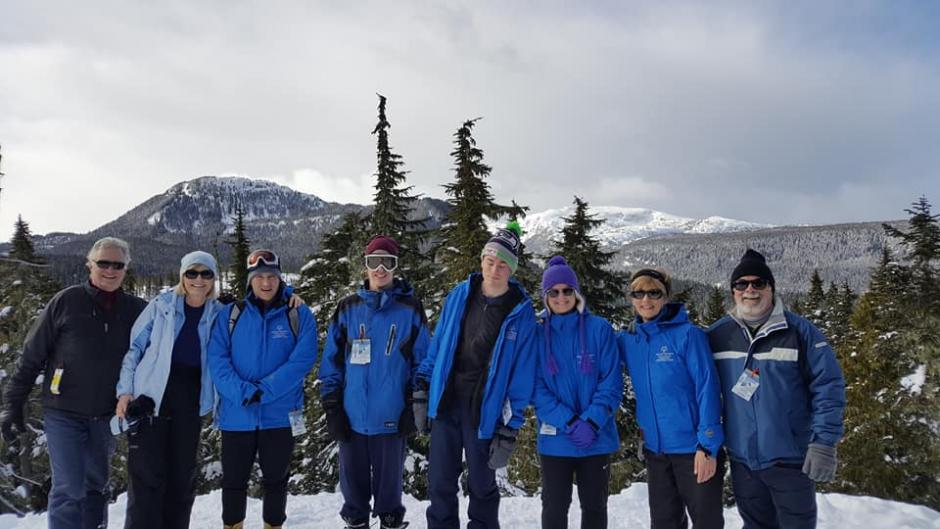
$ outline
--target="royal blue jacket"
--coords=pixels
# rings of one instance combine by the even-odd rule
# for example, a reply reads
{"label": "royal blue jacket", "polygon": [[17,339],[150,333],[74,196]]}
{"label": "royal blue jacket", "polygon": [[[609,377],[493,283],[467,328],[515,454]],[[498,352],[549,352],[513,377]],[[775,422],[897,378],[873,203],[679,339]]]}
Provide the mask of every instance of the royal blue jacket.
{"label": "royal blue jacket", "polygon": [[689,321],[685,307],[680,303],[666,304],[656,319],[643,323],[638,319],[620,334],[621,355],[628,369],[636,396],[638,422],[642,430],[645,447],[654,453],[677,454],[692,454],[700,446],[713,455],[717,454],[725,438],[721,422],[721,401],[718,377],[705,333]]}
{"label": "royal blue jacket", "polygon": [[[754,470],[760,470],[778,464],[803,464],[809,442],[835,446],[843,434],[843,413],[845,405],[845,385],[842,373],[834,352],[819,330],[804,318],[784,310],[782,301],[777,299],[770,317],[753,337],[744,323],[729,315],[715,323],[707,330],[721,382],[724,407],[724,423],[727,434],[726,444],[730,457]],[[746,367],[758,371],[759,385],[749,402],[731,391]]]}
{"label": "royal blue jacket", "polygon": [[[518,289],[522,298],[506,317],[493,348],[482,399],[478,432],[478,439],[491,439],[498,425],[505,425],[513,429],[519,429],[524,421],[524,411],[531,399],[534,383],[537,352],[535,313],[529,297],[522,286],[514,279],[510,279],[509,288]],[[475,273],[458,285],[448,294],[426,357],[419,367],[418,378],[429,383],[429,398],[428,417],[435,418],[453,366],[455,353],[460,339],[462,322],[473,278],[479,274]]]}
{"label": "royal blue jacket", "polygon": [[[414,388],[414,376],[420,363],[426,355],[429,339],[426,317],[422,305],[407,282],[396,278],[390,288],[377,293],[364,288],[340,301],[332,318],[319,371],[321,397],[341,390],[344,408],[353,430],[364,435],[398,433],[399,420]],[[350,358],[353,342],[358,339],[368,339],[370,343],[370,361],[366,364],[351,364]]]}
{"label": "royal blue jacket", "polygon": [[[208,354],[210,373],[220,395],[219,407],[217,414],[220,429],[230,431],[246,431],[290,427],[289,413],[304,408],[303,386],[305,378],[315,363],[317,354],[317,332],[314,318],[308,307],[298,307],[299,326],[296,338],[290,326],[287,302],[291,294],[291,288],[282,289],[281,298],[263,314],[256,304],[254,294],[249,292],[240,315],[230,335],[229,321],[233,304],[226,306],[218,315],[212,332]],[[260,402],[250,403],[251,398],[259,388],[262,392]]]}
{"label": "royal blue jacket", "polygon": [[[130,347],[124,357],[116,390],[117,397],[128,393],[136,398],[145,394],[154,400],[154,414],[158,415],[172,366],[172,354],[175,342],[186,320],[184,310],[185,297],[171,291],[160,294],[151,301],[137,319],[130,334]],[[215,404],[216,394],[207,364],[207,352],[210,335],[216,316],[224,306],[216,299],[207,299],[198,327],[201,356],[200,415],[205,415],[212,411]]]}
{"label": "royal blue jacket", "polygon": [[[538,365],[533,399],[540,426],[537,443],[539,454],[562,457],[582,457],[613,453],[619,449],[619,438],[614,418],[622,398],[623,380],[619,351],[615,335],[609,323],[604,319],[589,313],[580,314],[574,311],[564,315],[550,315],[546,313],[540,326],[543,333],[539,341]],[[592,445],[583,449],[577,448],[565,432],[573,417],[588,421],[597,428],[598,438]],[[547,356],[551,350],[558,371],[553,374]],[[589,354],[589,361],[582,362],[582,335],[584,353]],[[579,328],[583,317],[583,336]],[[546,326],[550,326],[549,333],[544,332]],[[545,345],[550,339],[550,348]]]}

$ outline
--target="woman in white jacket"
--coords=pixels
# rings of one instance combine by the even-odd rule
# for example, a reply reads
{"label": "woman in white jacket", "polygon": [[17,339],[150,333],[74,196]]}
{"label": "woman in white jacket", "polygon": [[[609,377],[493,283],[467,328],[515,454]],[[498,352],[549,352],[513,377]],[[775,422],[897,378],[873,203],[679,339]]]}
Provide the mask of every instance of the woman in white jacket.
{"label": "woman in white jacket", "polygon": [[193,503],[197,453],[203,416],[213,410],[215,393],[206,365],[206,350],[213,322],[222,304],[218,300],[215,285],[217,265],[211,254],[195,250],[181,259],[179,283],[175,288],[154,298],[138,318],[132,330],[130,348],[124,359],[117,389],[118,402],[115,415],[133,425],[128,438],[128,461],[129,493],[125,528],[187,528]]}

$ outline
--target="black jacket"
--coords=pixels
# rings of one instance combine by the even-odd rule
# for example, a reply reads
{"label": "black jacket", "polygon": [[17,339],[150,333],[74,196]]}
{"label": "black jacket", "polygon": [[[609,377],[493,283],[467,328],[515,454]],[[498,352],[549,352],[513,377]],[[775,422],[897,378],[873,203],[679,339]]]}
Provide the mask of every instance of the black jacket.
{"label": "black jacket", "polygon": [[[97,300],[100,291],[87,282],[61,290],[51,300],[26,336],[23,352],[15,372],[8,382],[4,391],[4,402],[7,407],[23,406],[40,372],[44,372],[42,386],[43,406],[90,416],[104,416],[112,414],[116,405],[115,388],[124,356],[128,350],[131,329],[136,319],[146,305],[146,301],[119,290],[112,309],[104,310]],[[50,391],[54,373],[57,368],[62,369],[57,395]]]}

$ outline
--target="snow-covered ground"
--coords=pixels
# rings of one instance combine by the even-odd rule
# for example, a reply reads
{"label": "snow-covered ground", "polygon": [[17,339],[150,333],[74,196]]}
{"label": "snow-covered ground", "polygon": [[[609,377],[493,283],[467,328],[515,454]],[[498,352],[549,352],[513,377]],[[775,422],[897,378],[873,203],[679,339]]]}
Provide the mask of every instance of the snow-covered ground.
{"label": "snow-covered ground", "polygon": [[[940,529],[940,513],[924,507],[867,497],[857,497],[838,494],[819,494],[818,498],[819,512],[819,529],[853,528],[876,529]],[[306,496],[293,496],[288,501],[288,520],[284,526],[293,529],[322,529],[343,527],[337,514],[342,502],[340,493]],[[646,486],[640,482],[609,499],[609,528],[649,529]],[[528,497],[508,497],[502,499],[500,510],[501,526],[507,529],[537,529],[540,525],[540,499]],[[216,491],[197,498],[192,518],[191,529],[221,528],[221,491]],[[0,529],[45,529],[47,517],[40,515],[19,519],[12,515],[2,515],[0,519]],[[424,511],[428,503],[407,497],[405,503],[408,510],[407,520],[411,522],[409,529],[426,529]],[[127,495],[123,495],[110,508],[110,528],[123,528]],[[246,529],[261,529],[261,501],[249,500]],[[738,529],[742,527],[742,522],[734,509],[725,509],[726,529]],[[575,490],[572,509],[569,515],[569,528],[580,529]],[[461,513],[462,525],[466,524],[466,498],[461,497]]]}

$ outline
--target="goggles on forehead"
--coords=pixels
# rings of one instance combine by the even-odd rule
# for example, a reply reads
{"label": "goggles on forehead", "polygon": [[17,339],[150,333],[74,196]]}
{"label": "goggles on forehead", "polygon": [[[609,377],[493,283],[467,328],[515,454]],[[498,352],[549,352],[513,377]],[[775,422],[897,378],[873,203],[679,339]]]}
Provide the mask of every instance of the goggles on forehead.
{"label": "goggles on forehead", "polygon": [[269,250],[257,250],[248,255],[247,261],[247,267],[252,268],[262,265],[276,267],[280,267],[279,257],[273,252]]}
{"label": "goggles on forehead", "polygon": [[372,271],[376,270],[381,267],[390,272],[395,270],[397,267],[398,257],[393,255],[385,254],[369,254],[371,255],[366,255],[364,259],[366,268]]}

